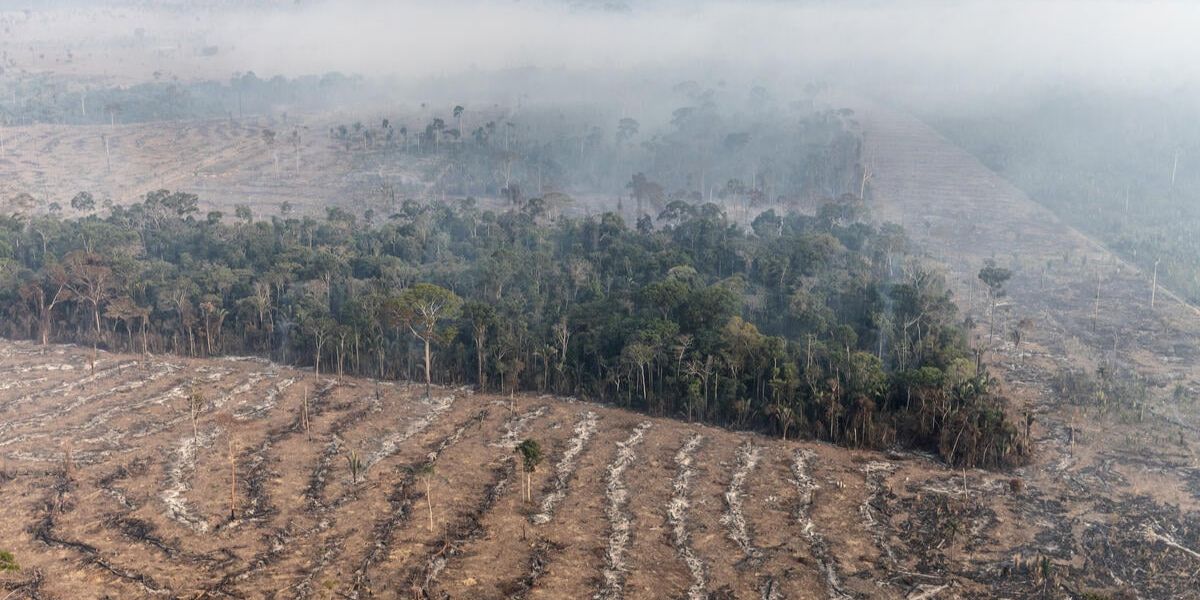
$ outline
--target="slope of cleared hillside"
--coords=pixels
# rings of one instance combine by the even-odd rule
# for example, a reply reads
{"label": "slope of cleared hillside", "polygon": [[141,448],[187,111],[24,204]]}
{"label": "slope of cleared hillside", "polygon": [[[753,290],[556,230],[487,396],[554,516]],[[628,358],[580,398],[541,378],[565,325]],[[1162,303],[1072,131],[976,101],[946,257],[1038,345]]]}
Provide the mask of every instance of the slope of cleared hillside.
{"label": "slope of cleared hillside", "polygon": [[[1196,401],[1200,391],[1199,312],[1161,287],[1151,308],[1151,278],[1070,227],[915,118],[874,105],[864,105],[859,109],[867,142],[874,211],[883,218],[903,224],[915,241],[945,264],[961,303],[978,322],[987,323],[988,302],[976,273],[990,259],[1015,272],[996,318],[1006,331],[1026,319],[1019,347],[1007,335],[988,341],[986,324],[980,328],[981,345],[992,349],[987,357],[1008,393],[1033,415],[1038,462],[1019,473],[1027,485],[1016,515],[1027,542],[1010,544],[1013,564],[1035,552],[1047,558],[1045,570],[1055,575],[1045,588],[1057,594],[1078,594],[1085,589],[1155,598],[1200,598],[1194,577],[1200,565],[1200,527],[1196,526],[1200,481],[1196,450],[1200,421]],[[1092,398],[1087,402],[1067,402],[1053,382],[1068,369],[1101,379],[1123,373],[1146,389],[1146,397],[1122,409],[1111,408],[1120,398]]]}
{"label": "slope of cleared hillside", "polygon": [[[81,190],[93,194],[98,203],[105,198],[120,206],[136,202],[147,192],[164,189],[183,191],[200,195],[204,210],[219,210],[231,216],[236,205],[244,204],[263,217],[279,214],[280,204],[288,201],[300,214],[321,215],[333,198],[339,206],[367,206],[382,212],[396,209],[390,195],[421,184],[421,159],[391,156],[382,158],[375,153],[352,154],[341,151],[328,132],[333,116],[294,116],[289,120],[266,118],[169,121],[108,126],[60,125],[32,125],[3,128],[0,157],[0,200],[9,211],[22,209],[11,205],[21,194],[31,195],[39,209],[54,201],[68,211],[71,198]],[[263,133],[275,131],[279,141],[268,141]]]}
{"label": "slope of cleared hillside", "polygon": [[[88,348],[1,344],[0,442],[5,464],[0,492],[7,500],[0,536],[24,569],[0,579],[15,598],[254,597],[657,598],[662,597],[817,598],[831,596],[902,597],[944,577],[937,573],[915,575],[914,554],[893,524],[897,501],[886,480],[903,474],[917,490],[927,475],[963,481],[920,456],[886,457],[811,443],[795,443],[644,416],[588,402],[539,396],[491,397],[460,389],[438,389],[428,401],[418,386],[322,377],[256,360],[206,360],[99,354],[93,368]],[[512,447],[527,436],[541,442],[546,459],[531,477],[532,502],[522,501],[523,476]],[[1002,488],[1003,478],[979,473],[965,480],[971,487]],[[355,483],[347,460],[353,450],[365,471]],[[193,393],[203,398],[194,428],[188,406]],[[954,546],[988,533],[984,520]]]}

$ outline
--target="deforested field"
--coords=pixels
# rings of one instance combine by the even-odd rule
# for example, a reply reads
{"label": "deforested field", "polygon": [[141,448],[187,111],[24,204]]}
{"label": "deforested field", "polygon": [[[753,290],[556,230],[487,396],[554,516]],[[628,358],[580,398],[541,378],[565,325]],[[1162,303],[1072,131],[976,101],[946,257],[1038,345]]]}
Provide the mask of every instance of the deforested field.
{"label": "deforested field", "polygon": [[[816,443],[791,442],[646,416],[584,401],[527,395],[505,398],[440,387],[427,399],[422,386],[320,376],[251,359],[186,360],[175,357],[97,354],[86,348],[4,342],[0,347],[3,473],[0,491],[7,500],[0,535],[22,563],[22,573],[1,580],[17,597],[66,598],[206,597],[707,598],[903,597],[946,584],[963,593],[975,584],[956,575],[982,560],[1003,561],[998,545],[1021,532],[1022,495],[1010,493],[1006,477],[982,472],[952,473],[922,456],[856,452]],[[540,442],[545,459],[530,478],[531,502],[523,499],[523,468],[512,448],[526,437]],[[922,521],[964,503],[974,505],[953,534]]]}
{"label": "deforested field", "polygon": [[[321,376],[253,359],[191,359],[94,353],[87,348],[4,342],[0,346],[0,448],[5,459],[0,485],[6,504],[0,534],[24,568],[0,582],[18,598],[398,598],[855,598],[975,597],[993,592],[1021,598],[1079,554],[1083,565],[1120,558],[1126,567],[1186,563],[1197,533],[1176,508],[1132,495],[1120,501],[1138,523],[1100,520],[1093,511],[1066,518],[1090,482],[1122,481],[1128,463],[1109,459],[1062,482],[1035,475],[1029,488],[1014,487],[1008,474],[951,470],[921,455],[861,452],[815,443],[786,441],[641,415],[604,405],[547,396],[498,397],[439,387],[426,399],[423,386]],[[544,447],[544,460],[530,478],[531,502],[523,499],[523,471],[513,446],[528,437]],[[1165,572],[1156,590],[1186,590]]]}
{"label": "deforested field", "polygon": [[[144,193],[160,189],[181,190],[203,196],[205,208],[232,213],[236,204],[244,204],[260,215],[278,215],[280,203],[288,202],[301,213],[319,215],[334,197],[343,205],[367,205],[386,208],[379,187],[384,184],[399,185],[418,179],[415,161],[400,164],[373,156],[350,156],[339,149],[326,130],[330,123],[320,118],[300,119],[257,118],[237,120],[215,119],[108,125],[34,125],[4,128],[4,147],[0,154],[0,171],[7,175],[0,183],[0,197],[7,201],[25,192],[44,204],[67,199],[82,190],[120,206],[137,202]],[[288,141],[265,142],[263,132],[280,132]]]}

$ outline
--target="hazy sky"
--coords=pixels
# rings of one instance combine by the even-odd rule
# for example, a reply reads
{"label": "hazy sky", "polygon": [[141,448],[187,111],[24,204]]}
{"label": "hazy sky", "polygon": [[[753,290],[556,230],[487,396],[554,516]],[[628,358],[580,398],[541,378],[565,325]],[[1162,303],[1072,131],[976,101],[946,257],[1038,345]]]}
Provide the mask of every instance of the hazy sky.
{"label": "hazy sky", "polygon": [[574,69],[644,68],[723,69],[766,77],[786,77],[796,72],[861,82],[877,80],[889,85],[973,90],[1082,80],[1108,86],[1169,86],[1198,79],[1200,63],[1200,2],[1087,1],[1075,0],[786,2],[782,1],[716,2],[701,0],[637,3],[628,11],[585,10],[565,2],[511,1],[396,2],[340,0],[310,4],[303,9],[253,21],[228,17],[213,37],[239,45],[245,59],[264,71],[344,70],[410,76],[443,74],[473,67],[488,69],[522,66]]}
{"label": "hazy sky", "polygon": [[320,0],[272,3],[272,8],[247,9],[240,3],[177,3],[202,9],[184,14],[130,7],[101,16],[37,20],[15,31],[22,36],[59,41],[94,36],[124,39],[138,23],[160,44],[181,37],[221,46],[220,70],[295,75],[335,70],[412,79],[452,75],[467,71],[531,67],[561,71],[669,73],[671,77],[735,77],[766,82],[823,80],[850,83],[917,97],[1020,93],[1042,86],[1079,83],[1144,90],[1174,89],[1200,79],[1200,1],[1071,0],[743,1],[625,1],[625,10],[595,9],[604,1],[500,0]]}

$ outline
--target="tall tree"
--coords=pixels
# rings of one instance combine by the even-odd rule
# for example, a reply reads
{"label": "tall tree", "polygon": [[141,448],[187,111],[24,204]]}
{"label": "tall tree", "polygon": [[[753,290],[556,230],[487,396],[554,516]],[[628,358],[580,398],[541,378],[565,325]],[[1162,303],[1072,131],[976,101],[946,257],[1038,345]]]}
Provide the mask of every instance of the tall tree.
{"label": "tall tree", "polygon": [[477,301],[469,301],[463,305],[463,315],[469,330],[475,348],[477,368],[477,383],[481,392],[486,389],[486,377],[485,373],[486,359],[486,347],[489,331],[495,327],[497,321],[495,309],[489,304]]}
{"label": "tall tree", "polygon": [[64,266],[67,277],[67,287],[76,296],[82,299],[91,306],[94,319],[96,341],[102,337],[100,314],[101,305],[106,302],[114,287],[114,272],[105,259],[98,253],[83,251],[76,251],[67,255],[64,260]]}
{"label": "tall tree", "polygon": [[1005,294],[1004,285],[1012,276],[1012,272],[1008,269],[996,265],[995,261],[989,259],[978,274],[978,278],[986,284],[989,303],[989,336],[994,335],[994,317],[998,299]]}
{"label": "tall tree", "polygon": [[40,342],[44,346],[48,344],[52,332],[54,308],[70,298],[71,294],[68,288],[68,277],[61,265],[55,263],[46,266],[43,270],[35,279],[28,281],[20,288],[19,292],[22,298],[33,307],[38,317]]}
{"label": "tall tree", "polygon": [[463,303],[462,299],[450,290],[428,283],[418,283],[402,292],[390,302],[390,313],[393,321],[407,327],[424,345],[424,366],[427,398],[431,396],[432,362],[432,343],[441,339],[440,335],[439,324],[455,319],[460,313]]}

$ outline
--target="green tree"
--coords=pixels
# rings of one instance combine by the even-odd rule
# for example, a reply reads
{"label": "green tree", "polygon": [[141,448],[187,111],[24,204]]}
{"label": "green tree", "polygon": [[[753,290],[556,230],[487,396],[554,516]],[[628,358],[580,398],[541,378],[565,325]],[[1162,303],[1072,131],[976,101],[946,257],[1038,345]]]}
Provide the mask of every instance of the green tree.
{"label": "green tree", "polygon": [[390,302],[389,310],[392,320],[408,328],[412,334],[422,342],[424,347],[424,366],[427,398],[431,396],[432,364],[432,343],[441,339],[439,324],[457,318],[461,311],[463,300],[452,291],[430,283],[419,283],[403,291]]}
{"label": "green tree", "polygon": [[486,347],[489,331],[496,326],[497,320],[496,312],[492,305],[478,301],[467,301],[463,307],[463,316],[469,331],[475,348],[477,372],[477,381],[480,391],[486,390],[486,377],[485,373],[486,359]]}
{"label": "green tree", "polygon": [[84,212],[91,212],[95,207],[95,201],[93,195],[89,192],[85,191],[81,191],[74,196],[70,201],[70,205],[74,210]]}
{"label": "green tree", "polygon": [[1012,272],[1008,269],[996,265],[995,261],[989,259],[978,274],[978,278],[986,284],[989,303],[989,336],[994,334],[994,319],[996,306],[999,298],[1005,295],[1004,285],[1012,276]]}
{"label": "green tree", "polygon": [[86,301],[91,307],[95,329],[95,340],[99,341],[102,335],[101,324],[101,307],[109,298],[115,286],[115,275],[107,260],[98,253],[82,251],[76,251],[66,256],[64,260],[65,272],[67,276],[67,287],[73,295]]}
{"label": "green tree", "polygon": [[543,459],[543,454],[540,446],[538,442],[532,439],[526,439],[516,446],[515,451],[521,455],[523,470],[525,474],[525,498],[527,502],[531,501],[531,476]]}

